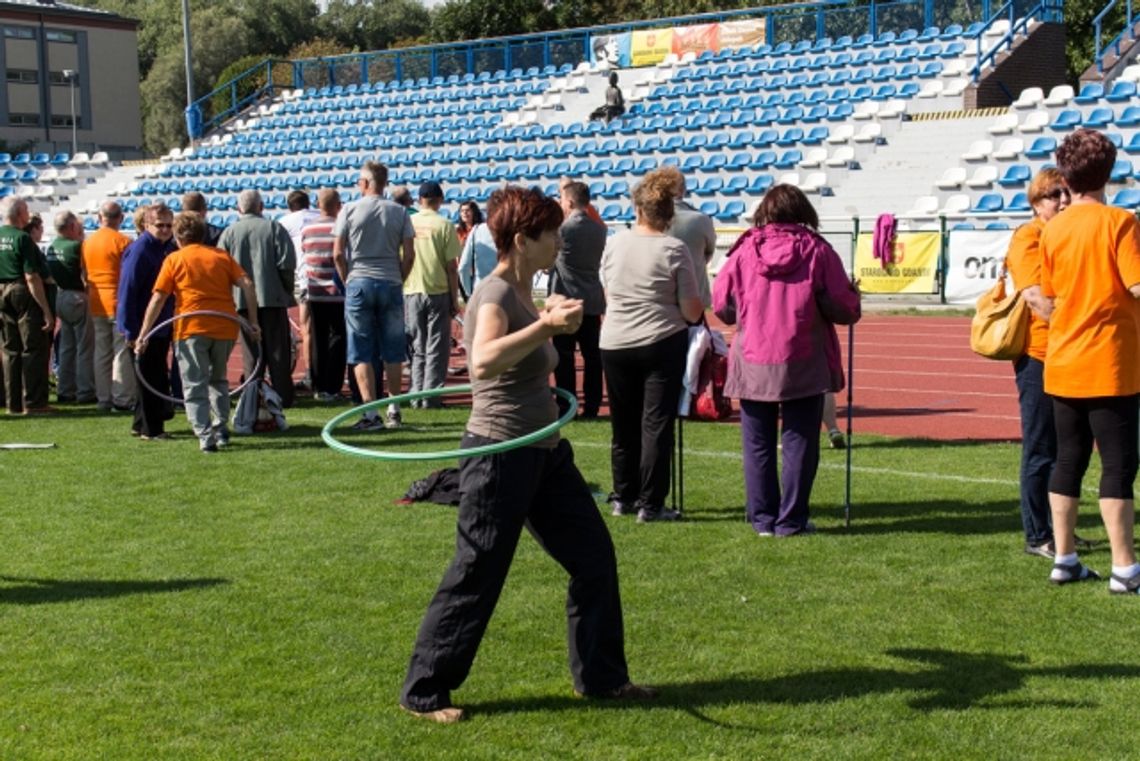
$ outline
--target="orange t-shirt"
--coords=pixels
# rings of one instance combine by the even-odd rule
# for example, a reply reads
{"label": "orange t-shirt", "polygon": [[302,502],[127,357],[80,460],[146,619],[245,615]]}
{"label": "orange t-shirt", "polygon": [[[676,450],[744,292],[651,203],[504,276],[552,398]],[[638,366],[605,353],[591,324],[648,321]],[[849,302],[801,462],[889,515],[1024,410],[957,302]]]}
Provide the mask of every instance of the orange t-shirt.
{"label": "orange t-shirt", "polygon": [[102,227],[85,238],[81,247],[81,255],[87,278],[90,311],[93,316],[115,318],[121,258],[123,252],[130,243],[130,239],[118,231],[107,227]]}
{"label": "orange t-shirt", "polygon": [[[1019,227],[1013,234],[1006,259],[1006,265],[1016,290],[1021,291],[1032,286],[1041,286],[1041,258],[1039,244],[1041,232],[1045,223],[1037,216],[1029,222]],[[1049,324],[1032,313],[1026,354],[1044,363],[1048,342]]]}
{"label": "orange t-shirt", "polygon": [[1080,204],[1072,206],[1045,225],[1040,240],[1042,260],[1041,283],[1043,295],[1056,299],[1049,325],[1048,346],[1044,371],[1044,388],[1049,395],[1072,398],[1126,396],[1140,393],[1140,304],[1127,289],[1140,283],[1140,225],[1130,212],[1101,204]]}
{"label": "orange t-shirt", "polygon": [[[200,244],[193,244],[170,253],[164,260],[153,291],[175,295],[175,316],[202,309],[237,315],[231,290],[246,274],[239,264],[224,251]],[[182,340],[194,336],[204,336],[221,340],[237,340],[239,324],[226,318],[211,316],[194,316],[174,322],[174,340]]]}

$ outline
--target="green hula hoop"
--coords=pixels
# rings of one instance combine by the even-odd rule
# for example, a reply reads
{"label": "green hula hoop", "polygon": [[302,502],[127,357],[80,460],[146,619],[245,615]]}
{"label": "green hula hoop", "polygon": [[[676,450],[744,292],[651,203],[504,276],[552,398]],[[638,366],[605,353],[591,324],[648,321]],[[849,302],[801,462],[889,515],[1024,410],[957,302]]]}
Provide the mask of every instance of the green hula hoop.
{"label": "green hula hoop", "polygon": [[471,448],[429,452],[385,452],[349,445],[339,441],[331,434],[334,429],[349,418],[383,406],[471,391],[473,387],[468,384],[424,390],[381,399],[352,408],[333,417],[322,429],[321,438],[330,448],[345,454],[388,461],[420,461],[452,459],[498,453],[525,446],[548,437],[575,418],[578,406],[576,396],[561,388],[551,387],[553,392],[569,402],[569,410],[552,423],[529,434],[509,440]]}

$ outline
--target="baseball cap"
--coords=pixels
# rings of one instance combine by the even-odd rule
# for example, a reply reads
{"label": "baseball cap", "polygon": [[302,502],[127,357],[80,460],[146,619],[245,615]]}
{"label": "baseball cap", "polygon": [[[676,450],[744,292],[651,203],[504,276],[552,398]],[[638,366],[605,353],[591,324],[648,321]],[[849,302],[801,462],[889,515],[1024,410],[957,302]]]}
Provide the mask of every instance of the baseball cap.
{"label": "baseball cap", "polygon": [[426,181],[419,186],[419,197],[425,199],[442,198],[444,194],[439,183],[434,181]]}

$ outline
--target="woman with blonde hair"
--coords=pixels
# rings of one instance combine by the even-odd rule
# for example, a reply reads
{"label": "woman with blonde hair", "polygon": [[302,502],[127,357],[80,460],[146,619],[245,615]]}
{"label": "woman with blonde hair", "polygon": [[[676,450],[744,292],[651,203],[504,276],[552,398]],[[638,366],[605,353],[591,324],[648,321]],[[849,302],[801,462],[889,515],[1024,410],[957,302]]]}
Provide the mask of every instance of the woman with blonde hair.
{"label": "woman with blonde hair", "polygon": [[704,312],[687,244],[667,233],[674,216],[674,192],[669,174],[659,169],[646,175],[632,192],[637,221],[633,228],[615,234],[606,245],[601,264],[602,283],[606,291],[607,311],[599,342],[609,399],[612,433],[613,515],[636,514],[639,523],[678,519],[679,512],[664,509],[664,500],[669,490],[673,427],[681,390],[688,339],[688,324],[697,321]]}
{"label": "woman with blonde hair", "polygon": [[1025,354],[1013,362],[1019,399],[1022,441],[1020,476],[1020,508],[1026,543],[1025,553],[1052,559],[1054,555],[1053,537],[1048,495],[1048,483],[1056,458],[1057,446],[1054,428],[1052,401],[1045,394],[1043,384],[1044,363],[1048,341],[1048,324],[1045,315],[1048,305],[1041,293],[1041,262],[1040,239],[1044,225],[1070,204],[1070,193],[1060,172],[1054,168],[1045,168],[1034,177],[1028,189],[1028,198],[1034,213],[1033,219],[1018,228],[1012,237],[1005,263],[1014,285],[1031,310],[1030,334]]}

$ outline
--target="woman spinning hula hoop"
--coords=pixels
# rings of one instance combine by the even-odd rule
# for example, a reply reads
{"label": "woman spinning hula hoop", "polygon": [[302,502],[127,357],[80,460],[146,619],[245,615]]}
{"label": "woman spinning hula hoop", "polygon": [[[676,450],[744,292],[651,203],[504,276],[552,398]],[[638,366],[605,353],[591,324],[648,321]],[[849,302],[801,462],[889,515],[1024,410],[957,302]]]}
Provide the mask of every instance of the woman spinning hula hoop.
{"label": "woman spinning hula hoop", "polygon": [[[182,212],[174,219],[174,235],[180,247],[163,260],[135,347],[136,355],[145,355],[148,337],[169,297],[175,297],[174,345],[182,381],[186,413],[203,452],[211,453],[229,444],[227,424],[230,402],[226,371],[229,356],[238,335],[238,318],[232,296],[232,286],[241,287],[249,306],[249,334],[254,341],[260,340],[254,284],[242,268],[224,251],[205,245],[206,226],[203,218],[195,212]],[[192,312],[220,312],[227,316],[191,315]]]}
{"label": "woman spinning hula hoop", "polygon": [[[575,691],[581,696],[623,699],[653,698],[654,690],[630,683],[625,659],[622,616],[614,546],[587,485],[575,465],[570,444],[556,433],[529,446],[461,459],[456,554],[430,604],[417,637],[400,702],[410,713],[442,724],[462,720],[464,711],[452,704],[451,693],[464,682],[506,578],[524,525],[545,549],[570,574],[567,602],[570,662]],[[476,287],[467,309],[463,333],[473,382],[472,411],[460,446],[469,448],[519,437],[556,421],[557,410],[548,382],[558,358],[549,338],[577,331],[582,315],[581,301],[553,300],[537,312],[531,300],[532,275],[553,265],[559,246],[558,230],[563,217],[559,204],[538,191],[509,186],[492,194],[487,215],[498,253],[496,269]]]}

